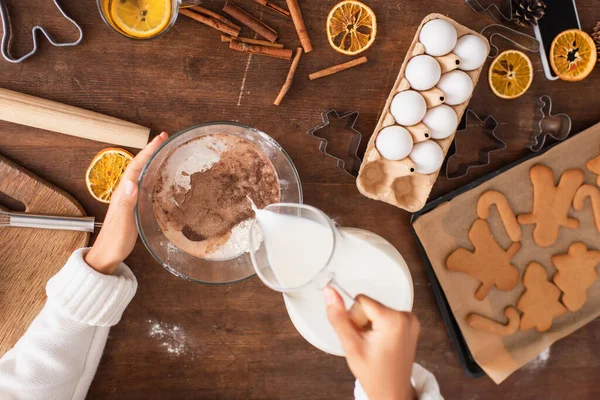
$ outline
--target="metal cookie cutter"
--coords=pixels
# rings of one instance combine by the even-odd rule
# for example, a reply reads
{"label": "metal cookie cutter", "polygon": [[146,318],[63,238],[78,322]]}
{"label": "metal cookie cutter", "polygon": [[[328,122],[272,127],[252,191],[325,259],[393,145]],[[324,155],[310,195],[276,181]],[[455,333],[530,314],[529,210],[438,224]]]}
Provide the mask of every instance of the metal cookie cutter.
{"label": "metal cookie cutter", "polygon": [[[523,50],[534,53],[538,52],[540,45],[538,40],[532,36],[509,27],[503,24],[512,21],[512,0],[505,0],[499,5],[494,0],[484,6],[477,0],[465,0],[466,4],[475,12],[486,12],[498,23],[489,25],[483,28],[480,33],[488,38],[492,49],[489,58],[494,58],[499,54],[499,49],[493,42],[494,37],[498,36],[512,43]],[[484,35],[490,28],[494,31],[490,34]],[[496,10],[495,14],[492,10]]]}
{"label": "metal cookie cutter", "polygon": [[536,152],[540,151],[543,147],[548,136],[552,137],[553,139],[561,141],[567,138],[570,133],[572,124],[571,118],[566,114],[562,113],[556,114],[552,114],[552,101],[549,95],[543,95],[537,100],[536,107],[536,113],[538,118],[534,124],[534,130],[528,145],[531,151]]}
{"label": "metal cookie cutter", "polygon": [[497,36],[511,43],[522,50],[532,53],[536,53],[539,52],[540,44],[536,38],[524,33],[500,24],[492,24],[483,28],[480,33],[488,38],[492,50],[491,51],[487,58],[495,58],[500,52],[499,48],[494,42],[494,38]]}
{"label": "metal cookie cutter", "polygon": [[40,26],[35,26],[32,28],[33,48],[30,52],[19,58],[12,57],[10,53],[11,29],[10,19],[5,0],[0,0],[0,15],[2,22],[3,35],[0,47],[1,54],[7,61],[15,64],[24,61],[35,54],[38,49],[38,43],[36,35],[37,30],[41,32],[53,46],[60,47],[75,46],[82,42],[83,36],[82,28],[70,17],[65,12],[58,3],[58,0],[54,0],[54,4],[63,16],[67,20],[76,27],[79,32],[79,38],[74,42],[67,42],[63,43],[55,41],[51,34],[44,28]]}
{"label": "metal cookie cutter", "polygon": [[[465,114],[465,118],[466,124],[465,128],[457,131],[455,137],[454,143],[450,150],[445,166],[445,175],[448,180],[457,179],[466,176],[472,168],[489,165],[491,153],[505,149],[508,146],[495,133],[498,123],[496,119],[491,115],[482,120],[474,111],[468,109]],[[468,156],[476,153],[470,150],[474,148],[478,150],[478,158],[475,160]],[[471,148],[462,148],[467,146]]]}
{"label": "metal cookie cutter", "polygon": [[[312,136],[320,140],[319,151],[328,156],[337,160],[337,167],[346,173],[357,178],[359,171],[362,160],[357,155],[362,137],[362,135],[354,126],[359,116],[359,112],[355,111],[340,114],[337,110],[328,110],[322,112],[321,116],[322,120],[322,123],[310,129],[307,133]],[[346,161],[328,152],[327,148],[328,144],[328,140],[323,137],[318,135],[319,131],[324,129],[330,125],[330,119],[332,116],[340,120],[347,119],[346,130],[350,130],[353,134],[352,141],[347,154],[352,160],[352,165],[347,165]]]}
{"label": "metal cookie cutter", "polygon": [[[500,5],[496,4],[497,0],[494,1],[488,0],[490,2],[485,7],[481,4],[479,0],[465,0],[465,2],[473,11],[478,12],[486,12],[492,16],[497,22],[501,23],[501,20],[508,22],[512,21],[512,0],[507,0],[501,1]],[[494,10],[502,17],[500,19],[496,17],[492,11]]]}

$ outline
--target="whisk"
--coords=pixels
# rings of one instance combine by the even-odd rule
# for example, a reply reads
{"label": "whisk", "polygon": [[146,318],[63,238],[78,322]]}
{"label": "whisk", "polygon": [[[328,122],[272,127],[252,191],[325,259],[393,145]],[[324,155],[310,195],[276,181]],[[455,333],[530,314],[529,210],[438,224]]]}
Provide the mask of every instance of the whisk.
{"label": "whisk", "polygon": [[94,232],[95,228],[100,228],[103,223],[96,223],[94,216],[86,217],[74,217],[62,216],[40,215],[26,213],[8,212],[0,210],[0,227],[11,227],[32,228],[60,230]]}

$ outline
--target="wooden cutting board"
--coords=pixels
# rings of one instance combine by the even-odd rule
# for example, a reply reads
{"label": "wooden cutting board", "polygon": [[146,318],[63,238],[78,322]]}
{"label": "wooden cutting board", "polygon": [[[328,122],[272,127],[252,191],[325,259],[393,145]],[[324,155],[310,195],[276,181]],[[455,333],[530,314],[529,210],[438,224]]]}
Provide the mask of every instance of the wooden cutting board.
{"label": "wooden cutting board", "polygon": [[[86,246],[89,240],[89,233],[21,228],[2,227],[0,231],[0,356],[4,355],[19,339],[42,308],[46,300],[45,285],[49,278],[59,271],[74,250]],[[0,156],[0,191],[25,205],[26,212],[42,214],[76,216],[84,216],[85,212],[79,203],[68,194],[43,180],[1,155]]]}

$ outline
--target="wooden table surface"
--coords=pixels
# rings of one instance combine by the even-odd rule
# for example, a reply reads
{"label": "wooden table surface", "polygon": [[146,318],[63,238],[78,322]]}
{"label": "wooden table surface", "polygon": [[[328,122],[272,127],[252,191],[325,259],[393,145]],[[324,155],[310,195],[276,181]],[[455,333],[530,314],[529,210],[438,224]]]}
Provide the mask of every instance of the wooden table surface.
{"label": "wooden table surface", "polygon": [[[232,52],[215,31],[182,16],[170,32],[158,40],[140,43],[116,35],[100,20],[94,0],[62,1],[65,10],[84,27],[85,39],[79,47],[57,49],[44,42],[38,54],[24,64],[12,65],[0,60],[0,86],[96,111],[151,127],[155,133],[165,130],[172,133],[197,123],[214,120],[229,120],[251,125],[273,136],[289,153],[300,174],[306,203],[319,207],[343,225],[371,230],[389,240],[405,257],[415,282],[415,312],[423,326],[416,360],[435,374],[446,399],[562,398],[592,398],[600,395],[597,378],[600,374],[600,327],[596,320],[560,342],[498,386],[486,377],[475,380],[466,377],[452,348],[426,276],[409,224],[410,213],[360,195],[352,178],[337,169],[335,161],[318,152],[318,141],[306,135],[307,130],[320,122],[322,110],[360,111],[356,128],[365,134],[363,148],[376,123],[420,20],[430,12],[441,12],[478,31],[494,21],[487,15],[474,13],[462,0],[398,1],[368,1],[379,19],[376,43],[366,52],[370,63],[318,81],[309,81],[308,73],[350,59],[331,50],[323,31],[328,11],[338,0],[300,2],[315,50],[302,58],[293,88],[280,107],[272,105],[289,69],[289,62]],[[187,282],[164,271],[139,241],[127,262],[139,280],[139,290],[120,323],[111,330],[106,349],[89,393],[89,399],[241,399],[264,398],[299,399],[350,399],[354,381],[343,359],[324,354],[305,342],[290,323],[280,294],[269,290],[255,277],[234,285],[212,286]],[[508,143],[507,150],[493,154],[490,166],[475,169],[468,177],[451,181],[440,177],[431,193],[434,198],[529,153],[525,147],[534,123],[535,98],[548,93],[554,101],[554,111],[569,113],[576,133],[600,121],[600,70],[596,69],[586,81],[575,83],[545,80],[538,54],[530,54],[536,72],[530,92],[515,101],[500,100],[492,94],[484,77],[477,87],[469,108],[482,115],[493,114],[500,123],[496,133]],[[0,122],[0,152],[70,193],[93,215],[102,220],[107,208],[90,197],[83,181],[88,163],[105,144]],[[9,0],[16,28],[15,46],[22,51],[28,48],[32,23],[48,25],[59,39],[72,39],[76,33],[60,17],[49,0],[30,0],[27,7]],[[250,0],[239,0],[241,5],[279,30],[282,42],[293,49],[300,45],[291,22],[268,14]],[[600,17],[596,0],[577,0],[582,25],[588,32]],[[219,11],[225,1],[204,1],[204,6]],[[510,43],[497,40],[501,50],[513,47]],[[346,152],[347,140],[333,146]]]}

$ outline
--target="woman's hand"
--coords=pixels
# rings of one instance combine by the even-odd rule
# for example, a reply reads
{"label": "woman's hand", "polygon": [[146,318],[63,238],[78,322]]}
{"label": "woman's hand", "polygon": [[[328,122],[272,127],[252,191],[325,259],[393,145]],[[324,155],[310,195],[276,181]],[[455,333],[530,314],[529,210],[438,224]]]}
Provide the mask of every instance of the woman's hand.
{"label": "woman's hand", "polygon": [[345,353],[348,365],[354,376],[358,379],[370,400],[403,400],[416,399],[417,395],[410,381],[420,327],[418,320],[412,313],[400,312],[388,308],[368,297],[360,295],[356,299],[362,307],[372,326],[370,330],[358,329],[351,320],[342,299],[336,291],[330,287],[326,287],[324,292],[327,305],[328,318],[340,340]]}
{"label": "woman's hand", "polygon": [[169,136],[164,132],[155,138],[130,162],[123,175],[119,185],[113,194],[102,228],[94,244],[85,257],[85,261],[90,267],[104,274],[111,275],[117,267],[132,251],[138,235],[135,223],[134,210],[137,200],[137,181],[142,169],[151,156]]}

